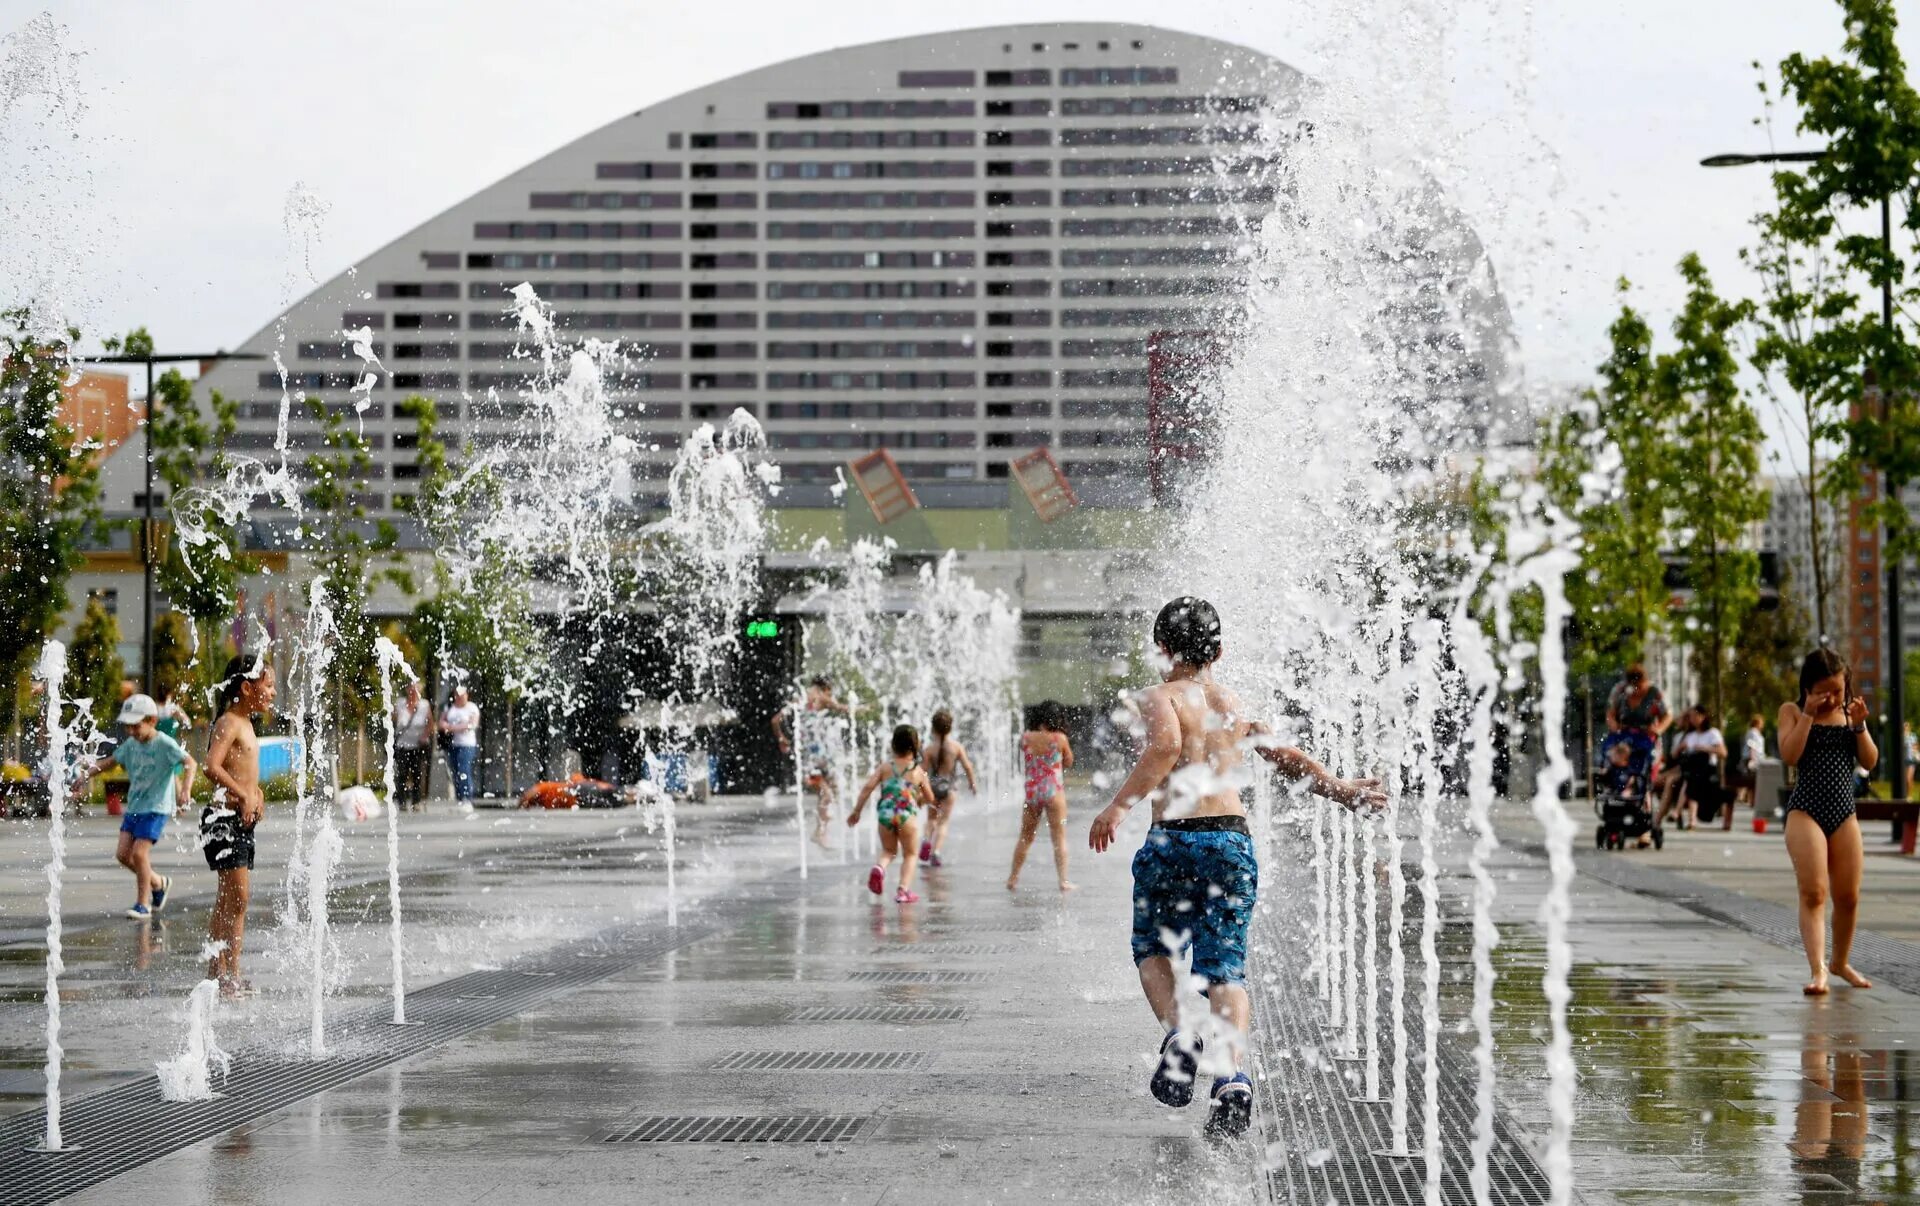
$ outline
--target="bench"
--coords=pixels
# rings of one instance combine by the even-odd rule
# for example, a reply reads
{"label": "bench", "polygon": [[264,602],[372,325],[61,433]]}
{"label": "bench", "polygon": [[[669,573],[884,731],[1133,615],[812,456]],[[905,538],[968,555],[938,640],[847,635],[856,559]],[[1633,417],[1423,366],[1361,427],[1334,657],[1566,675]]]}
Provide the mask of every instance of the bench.
{"label": "bench", "polygon": [[1902,825],[1901,852],[1910,855],[1916,853],[1917,839],[1920,839],[1920,801],[1903,799],[1887,800],[1872,798],[1861,798],[1856,801],[1856,815],[1861,822],[1880,821],[1899,821]]}

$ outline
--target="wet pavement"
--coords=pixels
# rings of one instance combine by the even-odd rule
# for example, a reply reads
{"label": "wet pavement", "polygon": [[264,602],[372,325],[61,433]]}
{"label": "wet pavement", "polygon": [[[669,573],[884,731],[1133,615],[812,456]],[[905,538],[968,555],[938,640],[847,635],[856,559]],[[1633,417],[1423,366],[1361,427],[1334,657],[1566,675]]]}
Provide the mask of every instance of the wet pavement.
{"label": "wet pavement", "polygon": [[[1200,1136],[1201,1110],[1165,1111],[1145,1094],[1148,1052],[1158,1039],[1129,967],[1127,856],[1080,849],[1090,805],[1073,814],[1075,894],[1054,892],[1047,850],[1037,849],[1018,895],[1003,889],[1012,811],[963,814],[948,867],[926,874],[923,903],[903,908],[866,895],[860,863],[829,853],[799,885],[791,801],[741,800],[683,814],[681,938],[665,927],[660,838],[624,814],[410,816],[408,978],[425,1013],[496,995],[485,977],[549,975],[569,959],[607,963],[498,1008],[515,1012],[442,1037],[344,1082],[267,1109],[230,1103],[239,1121],[78,1193],[80,1202],[755,1200],[834,1202],[1286,1200],[1293,1173],[1366,1161],[1330,1122],[1386,1107],[1342,1102],[1304,1113],[1289,1098],[1324,1091],[1325,1051],[1288,1015],[1258,1026],[1264,1114],[1257,1141],[1220,1148]],[[1573,1026],[1582,1093],[1573,1155],[1584,1202],[1896,1202],[1920,1200],[1911,1130],[1920,1000],[1891,987],[1803,999],[1799,956],[1742,929],[1588,876],[1574,886]],[[65,1007],[69,1097],[136,1080],[174,1051],[205,913],[191,896],[160,938],[143,946],[135,923],[112,920],[74,937]],[[1501,1125],[1526,1149],[1545,1133],[1543,953],[1533,919],[1546,880],[1524,812],[1506,805],[1499,862],[1497,1056]],[[375,878],[335,894],[341,930],[329,1013],[345,1036],[387,993],[383,828],[354,834],[350,876]],[[306,1010],[296,943],[263,922],[249,956],[265,995],[220,1016],[222,1043],[248,1059],[300,1066]],[[1255,965],[1267,1009],[1313,1012],[1304,972],[1302,838],[1283,826],[1266,869]],[[9,1108],[37,1107],[41,968],[30,945],[0,951]],[[1442,856],[1445,924],[1440,939],[1444,1058],[1461,1066],[1470,981],[1462,856],[1456,833]],[[30,929],[28,834],[16,835],[6,925]],[[117,899],[126,875],[109,864],[80,889],[95,924]],[[0,1154],[0,1200],[14,1200],[19,1157]],[[170,1108],[153,1103],[134,1122],[164,1130]],[[271,873],[255,898],[272,907]]]}

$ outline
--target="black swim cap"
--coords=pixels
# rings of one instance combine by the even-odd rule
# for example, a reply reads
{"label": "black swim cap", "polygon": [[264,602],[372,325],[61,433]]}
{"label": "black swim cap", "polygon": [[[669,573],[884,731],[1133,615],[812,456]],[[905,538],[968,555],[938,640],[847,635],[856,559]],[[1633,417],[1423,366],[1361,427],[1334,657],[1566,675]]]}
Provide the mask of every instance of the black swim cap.
{"label": "black swim cap", "polygon": [[1209,665],[1219,658],[1222,646],[1220,618],[1215,608],[1207,601],[1191,596],[1182,596],[1171,601],[1162,608],[1155,622],[1153,634],[1155,643],[1163,648],[1177,661],[1197,667]]}

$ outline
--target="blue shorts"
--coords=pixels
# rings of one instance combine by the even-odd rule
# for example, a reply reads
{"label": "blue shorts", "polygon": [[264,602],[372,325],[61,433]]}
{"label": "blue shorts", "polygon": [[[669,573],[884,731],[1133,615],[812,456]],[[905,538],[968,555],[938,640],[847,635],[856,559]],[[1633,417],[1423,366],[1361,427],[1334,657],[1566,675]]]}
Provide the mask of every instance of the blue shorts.
{"label": "blue shorts", "polygon": [[1136,964],[1155,956],[1173,956],[1191,948],[1193,973],[1213,984],[1244,986],[1247,934],[1258,892],[1258,868],[1252,839],[1247,833],[1229,829],[1181,830],[1154,827],[1133,860],[1134,902],[1131,948]]}
{"label": "blue shorts", "polygon": [[121,831],[132,834],[135,839],[152,843],[159,842],[170,814],[163,812],[130,812],[123,815]]}

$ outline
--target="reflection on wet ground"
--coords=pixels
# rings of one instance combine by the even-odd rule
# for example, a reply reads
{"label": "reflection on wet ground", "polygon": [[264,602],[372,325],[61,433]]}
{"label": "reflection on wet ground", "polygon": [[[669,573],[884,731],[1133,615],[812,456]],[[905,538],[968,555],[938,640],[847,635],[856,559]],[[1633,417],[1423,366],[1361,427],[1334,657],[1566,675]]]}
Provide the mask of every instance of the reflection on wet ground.
{"label": "reflection on wet ground", "polygon": [[[874,903],[837,855],[815,869],[820,889],[428,1052],[233,1129],[94,1188],[79,1201],[324,1200],[849,1200],[993,1201],[1086,1197],[1145,1203],[1259,1197],[1274,1148],[1219,1151],[1198,1136],[1199,1111],[1167,1112],[1146,1099],[1144,1068],[1155,1037],[1128,963],[1125,859],[1075,863],[1082,893],[1004,892],[997,877],[1010,835],[991,818],[959,838],[953,865],[925,877],[918,907]],[[1920,1000],[1888,988],[1803,999],[1798,956],[1698,916],[1588,879],[1576,885],[1571,1018],[1582,1091],[1574,1154],[1582,1200],[1593,1202],[1920,1202],[1911,1132]],[[514,848],[452,854],[408,879],[409,956],[416,985],[483,967],[660,909],[658,837],[608,829],[587,845],[535,834]],[[204,916],[190,907],[161,925],[105,925],[73,935],[66,983],[73,1094],[126,1078],[172,1052],[173,1012],[195,977]],[[1532,921],[1545,880],[1538,863],[1509,854],[1499,868],[1496,1032],[1500,1101],[1523,1131],[1545,1133],[1543,954]],[[813,1151],[778,1145],[609,1145],[606,1134],[638,1117],[827,1114],[863,1118],[860,1136]],[[792,870],[789,821],[749,808],[682,829],[682,883],[698,894]],[[39,1104],[39,952],[0,949],[0,1097],[12,1111]],[[343,1002],[384,995],[384,884],[369,881],[336,893]],[[222,1018],[234,1046],[297,1030],[305,1001],[265,925],[253,950],[265,997]],[[1468,920],[1451,914],[1441,936],[1443,1018],[1449,1044],[1463,1050],[1471,981]],[[1301,868],[1277,858],[1268,879],[1275,902],[1304,893]],[[1304,945],[1267,952],[1268,970],[1297,975]],[[832,1061],[920,1056],[855,1071]],[[1449,911],[1465,898],[1464,880],[1442,883]]]}
{"label": "reflection on wet ground", "polygon": [[[1920,1095],[1920,1001],[1896,990],[1836,991],[1829,999],[1805,999],[1798,990],[1806,969],[1800,956],[1699,917],[1588,881],[1576,893],[1571,1019],[1580,1084],[1575,1166],[1583,1195],[1595,1201],[1881,1203],[1920,1201],[1920,1157],[1913,1145],[1916,1097]],[[1539,980],[1545,957],[1534,927],[1502,924],[1496,1016],[1501,1091],[1533,1133],[1545,1133],[1544,1044],[1548,1016]],[[1464,1019],[1470,998],[1469,927],[1464,921],[1448,926],[1442,948],[1447,1017]],[[1530,916],[1536,892],[1511,891],[1525,879],[1503,881],[1502,919]]]}

